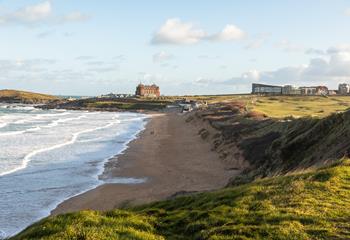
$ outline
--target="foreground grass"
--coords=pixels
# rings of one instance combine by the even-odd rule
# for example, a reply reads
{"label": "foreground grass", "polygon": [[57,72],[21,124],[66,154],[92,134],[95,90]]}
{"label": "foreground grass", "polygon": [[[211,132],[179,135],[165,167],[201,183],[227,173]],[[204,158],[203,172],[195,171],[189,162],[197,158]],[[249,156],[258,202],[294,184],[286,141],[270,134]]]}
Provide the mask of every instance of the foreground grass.
{"label": "foreground grass", "polygon": [[312,172],[287,176],[271,178],[214,192],[187,196],[134,208],[101,213],[92,211],[86,211],[47,218],[30,227],[12,240],[23,239],[109,239],[350,239],[350,160],[342,160],[338,164]]}

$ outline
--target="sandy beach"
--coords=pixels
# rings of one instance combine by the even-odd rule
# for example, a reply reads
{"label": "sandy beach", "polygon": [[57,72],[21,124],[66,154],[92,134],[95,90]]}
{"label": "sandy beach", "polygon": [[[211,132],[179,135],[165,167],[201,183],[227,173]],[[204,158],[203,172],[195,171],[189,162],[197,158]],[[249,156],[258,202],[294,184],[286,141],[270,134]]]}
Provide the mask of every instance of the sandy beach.
{"label": "sandy beach", "polygon": [[191,123],[185,122],[189,115],[183,115],[176,112],[167,112],[169,113],[154,114],[146,125],[146,129],[140,134],[140,136],[129,144],[129,148],[122,154],[112,159],[106,164],[105,169],[104,177],[123,177],[144,178],[148,180],[140,184],[105,184],[67,200],[60,204],[56,209],[52,211],[53,215],[75,211],[88,209],[99,210],[107,210],[128,205],[133,205],[165,199],[180,193],[187,192],[208,191],[224,187],[230,178],[239,172],[230,166],[220,160],[219,156],[216,152],[211,150],[212,147],[210,142],[203,140],[198,133],[206,124],[202,122]]}

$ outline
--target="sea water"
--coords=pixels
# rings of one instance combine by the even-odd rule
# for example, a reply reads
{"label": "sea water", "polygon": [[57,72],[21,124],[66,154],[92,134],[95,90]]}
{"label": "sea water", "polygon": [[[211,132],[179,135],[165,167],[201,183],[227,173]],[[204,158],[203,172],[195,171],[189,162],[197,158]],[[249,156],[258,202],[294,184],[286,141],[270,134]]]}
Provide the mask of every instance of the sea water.
{"label": "sea water", "polygon": [[[13,235],[27,226],[45,216],[63,200],[93,188],[104,182],[97,177],[102,174],[105,162],[111,157],[122,152],[126,146],[144,127],[147,117],[141,114],[133,113],[95,112],[56,110],[45,110],[37,109],[31,106],[11,105],[0,105],[0,238]],[[116,178],[107,180],[109,181],[125,183],[142,181],[138,179]]]}

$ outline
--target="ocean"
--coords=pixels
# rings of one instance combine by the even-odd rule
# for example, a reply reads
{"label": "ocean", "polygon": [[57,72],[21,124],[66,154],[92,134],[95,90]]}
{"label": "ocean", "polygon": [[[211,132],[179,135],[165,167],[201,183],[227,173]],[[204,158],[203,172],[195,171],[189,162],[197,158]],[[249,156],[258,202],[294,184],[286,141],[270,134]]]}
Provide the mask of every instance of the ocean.
{"label": "ocean", "polygon": [[[135,113],[96,112],[56,110],[45,110],[37,109],[31,106],[19,105],[0,105],[0,239],[17,233],[32,223],[46,216],[61,202],[66,199],[95,187],[105,182],[97,177],[103,173],[103,166],[108,159],[122,152],[130,141],[134,139],[140,131],[144,129],[147,119],[146,115]],[[143,179],[126,178],[116,178],[106,180],[110,182],[131,183],[143,182]]]}

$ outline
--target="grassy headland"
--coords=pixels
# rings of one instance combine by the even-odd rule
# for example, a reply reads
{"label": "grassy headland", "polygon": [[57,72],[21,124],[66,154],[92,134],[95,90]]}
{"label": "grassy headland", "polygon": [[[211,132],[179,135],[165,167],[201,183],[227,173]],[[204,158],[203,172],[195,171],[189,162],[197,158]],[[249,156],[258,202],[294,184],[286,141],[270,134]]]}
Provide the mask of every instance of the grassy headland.
{"label": "grassy headland", "polygon": [[60,98],[50,95],[23,91],[13,90],[0,90],[0,102],[13,103],[26,103],[31,104],[46,103],[54,101],[59,99]]}
{"label": "grassy headland", "polygon": [[90,98],[88,99],[81,99],[73,101],[62,101],[54,102],[41,107],[49,109],[55,108],[60,109],[79,110],[112,111],[138,111],[143,110],[154,111],[163,109],[172,102],[168,100],[157,99],[139,98],[118,98],[114,99],[110,98]]}
{"label": "grassy headland", "polygon": [[86,211],[47,218],[35,224],[17,236],[11,239],[84,239],[88,240],[111,239],[229,239],[350,239],[350,233],[350,202],[349,198],[350,184],[350,161],[346,159],[331,166],[323,168],[313,172],[271,178],[260,180],[250,183],[213,192],[181,197],[175,199],[129,209],[122,209],[106,212]]}

